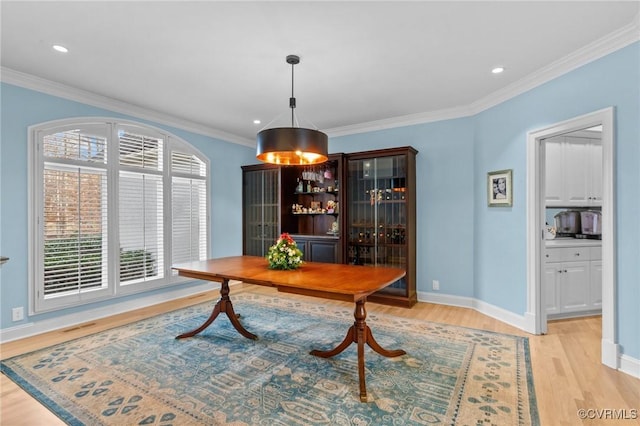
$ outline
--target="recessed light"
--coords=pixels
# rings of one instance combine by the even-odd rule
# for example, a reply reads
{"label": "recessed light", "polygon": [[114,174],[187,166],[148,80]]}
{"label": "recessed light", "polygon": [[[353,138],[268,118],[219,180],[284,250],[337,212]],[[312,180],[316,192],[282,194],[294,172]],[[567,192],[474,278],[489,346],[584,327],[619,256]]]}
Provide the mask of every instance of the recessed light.
{"label": "recessed light", "polygon": [[503,72],[505,70],[504,67],[496,67],[491,70],[491,72],[494,74],[499,74]]}
{"label": "recessed light", "polygon": [[57,51],[63,53],[67,53],[68,51],[69,50],[65,47],[61,45],[53,45],[52,48]]}
{"label": "recessed light", "polygon": [[253,123],[256,124],[260,124],[261,122],[261,120],[257,119],[253,120]]}

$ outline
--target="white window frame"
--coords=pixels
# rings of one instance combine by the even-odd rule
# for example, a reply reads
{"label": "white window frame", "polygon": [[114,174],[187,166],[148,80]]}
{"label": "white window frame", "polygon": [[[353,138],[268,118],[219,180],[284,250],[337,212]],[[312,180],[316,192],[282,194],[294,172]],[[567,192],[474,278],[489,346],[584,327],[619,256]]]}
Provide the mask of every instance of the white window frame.
{"label": "white window frame", "polygon": [[[172,273],[172,179],[171,158],[174,151],[196,157],[205,164],[205,177],[197,177],[205,182],[206,205],[205,222],[206,254],[210,254],[210,182],[211,176],[209,159],[196,148],[181,138],[158,128],[128,120],[115,120],[103,117],[87,117],[52,121],[30,126],[28,130],[28,190],[28,194],[29,284],[29,311],[32,315],[158,289],[178,284],[187,280]],[[44,226],[43,222],[44,192],[43,172],[45,160],[41,145],[44,136],[76,128],[83,129],[95,125],[105,127],[107,138],[107,233],[108,237],[107,260],[107,287],[77,294],[44,298]],[[120,257],[118,179],[121,170],[125,171],[131,169],[119,165],[118,132],[122,129],[163,139],[162,168],[163,189],[162,194],[164,207],[163,216],[163,278],[120,285],[119,280],[119,261]],[[186,177],[185,173],[176,173],[175,176]]]}

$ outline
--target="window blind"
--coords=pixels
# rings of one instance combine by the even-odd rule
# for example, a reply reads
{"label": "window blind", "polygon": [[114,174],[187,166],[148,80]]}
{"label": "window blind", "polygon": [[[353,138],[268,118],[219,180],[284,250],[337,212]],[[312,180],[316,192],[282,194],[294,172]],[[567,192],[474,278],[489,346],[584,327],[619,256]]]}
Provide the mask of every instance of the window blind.
{"label": "window blind", "polygon": [[164,201],[162,169],[162,158],[163,140],[120,130],[119,135],[119,161],[121,166],[127,166],[126,170],[121,170],[119,176],[119,203],[120,283],[123,285],[162,278],[164,274],[164,255],[163,226],[164,216],[163,209]]}
{"label": "window blind", "polygon": [[139,123],[88,118],[77,118],[45,123],[31,127],[29,134],[29,157],[31,161],[33,204],[29,217],[32,238],[29,249],[30,268],[34,271],[29,282],[34,312],[50,311],[170,285],[181,280],[168,272],[168,265],[194,259],[206,259],[208,250],[209,165],[205,157],[184,140]]}
{"label": "window blind", "polygon": [[[42,146],[43,154],[45,158],[43,174],[43,218],[42,222],[43,236],[43,289],[44,297],[58,297],[62,295],[77,294],[103,288],[108,285],[107,230],[107,189],[106,168],[98,168],[90,166],[106,163],[106,139],[75,130],[44,136]],[[86,162],[87,166],[79,165]]]}
{"label": "window blind", "polygon": [[144,135],[123,130],[119,130],[118,134],[119,140],[119,156],[120,164],[124,166],[161,171],[162,169],[162,144],[163,140],[160,138],[154,138]]}
{"label": "window blind", "polygon": [[106,164],[107,139],[102,135],[95,135],[87,131],[90,129],[74,129],[45,136],[43,139],[43,154],[45,158],[64,160],[78,160]]}
{"label": "window blind", "polygon": [[207,243],[206,166],[200,159],[193,155],[179,152],[172,152],[171,161],[172,180],[171,178],[172,210],[172,259],[174,263],[206,259]]}

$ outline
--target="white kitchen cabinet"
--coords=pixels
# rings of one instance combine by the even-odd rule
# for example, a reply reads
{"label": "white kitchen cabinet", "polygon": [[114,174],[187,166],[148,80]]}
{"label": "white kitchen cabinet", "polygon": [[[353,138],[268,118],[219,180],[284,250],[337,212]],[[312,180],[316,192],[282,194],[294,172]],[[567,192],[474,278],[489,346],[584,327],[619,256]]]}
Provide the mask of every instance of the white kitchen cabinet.
{"label": "white kitchen cabinet", "polygon": [[590,278],[589,305],[594,308],[601,309],[602,307],[602,261],[590,261]]}
{"label": "white kitchen cabinet", "polygon": [[561,313],[559,287],[562,276],[558,272],[559,264],[547,264],[544,269],[543,284],[543,299],[546,312],[549,316]]}
{"label": "white kitchen cabinet", "polygon": [[563,204],[565,199],[563,182],[564,166],[563,168],[564,158],[563,143],[564,137],[556,137],[548,140],[545,145],[545,197],[547,206],[558,206]]}
{"label": "white kitchen cabinet", "polygon": [[548,317],[568,317],[590,313],[596,313],[601,310],[602,279],[601,268],[601,247],[577,246],[571,247],[546,248],[543,281],[543,289],[545,309]]}
{"label": "white kitchen cabinet", "polygon": [[559,287],[559,291],[560,309],[561,313],[565,313],[585,311],[590,309],[590,262],[585,261],[579,262],[567,262],[559,264],[562,267],[558,270],[561,277]]}
{"label": "white kitchen cabinet", "polygon": [[601,245],[596,247],[591,247],[590,252],[590,305],[595,308],[601,309],[602,305],[602,253],[602,249]]}
{"label": "white kitchen cabinet", "polygon": [[557,136],[546,141],[545,148],[545,199],[547,207],[589,207],[602,205],[602,147],[600,139],[595,139],[591,137],[567,136]]}
{"label": "white kitchen cabinet", "polygon": [[603,159],[602,161],[603,151],[601,140],[599,140],[590,144],[589,147],[590,174],[588,178],[590,186],[591,206],[602,206],[603,188]]}

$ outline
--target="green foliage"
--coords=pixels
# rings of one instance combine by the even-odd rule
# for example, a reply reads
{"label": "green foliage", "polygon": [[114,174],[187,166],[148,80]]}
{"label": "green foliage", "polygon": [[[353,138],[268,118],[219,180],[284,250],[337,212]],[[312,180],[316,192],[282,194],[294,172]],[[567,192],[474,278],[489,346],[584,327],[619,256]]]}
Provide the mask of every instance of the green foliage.
{"label": "green foliage", "polygon": [[120,281],[126,281],[139,279],[155,275],[156,269],[155,260],[154,260],[151,252],[141,249],[125,251],[121,249],[120,256]]}
{"label": "green foliage", "polygon": [[[46,241],[44,249],[44,264],[45,294],[49,295],[68,291],[72,288],[83,289],[98,288],[102,287],[102,271],[103,265],[102,240],[100,236],[90,236],[86,237],[71,237]],[[156,262],[151,252],[141,249],[120,251],[120,281],[127,281],[139,279],[155,275],[156,271]]]}

